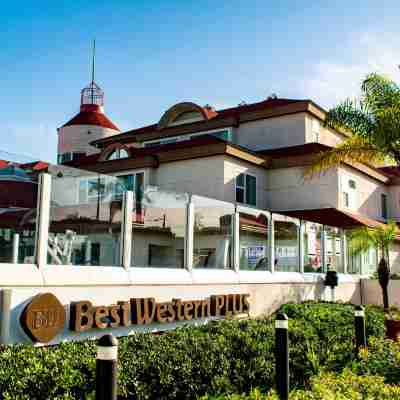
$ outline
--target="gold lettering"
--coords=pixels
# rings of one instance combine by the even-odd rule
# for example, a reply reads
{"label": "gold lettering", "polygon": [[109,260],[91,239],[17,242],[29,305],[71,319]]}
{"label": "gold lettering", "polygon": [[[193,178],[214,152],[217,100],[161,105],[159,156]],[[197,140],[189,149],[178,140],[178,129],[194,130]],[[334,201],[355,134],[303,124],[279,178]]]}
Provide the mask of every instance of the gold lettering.
{"label": "gold lettering", "polygon": [[110,327],[115,328],[119,326],[121,321],[120,314],[120,305],[111,305],[109,308],[110,314],[112,321],[110,321]]}
{"label": "gold lettering", "polygon": [[124,326],[126,327],[131,325],[131,306],[130,302],[126,301],[117,302],[120,307],[122,316],[122,326]]}
{"label": "gold lettering", "polygon": [[168,307],[169,317],[167,317],[167,322],[171,322],[175,321],[176,316],[176,312],[174,308],[174,304],[171,302],[169,302],[167,303]]}
{"label": "gold lettering", "polygon": [[181,300],[182,299],[173,299],[174,305],[175,303],[176,312],[176,316],[177,320],[182,321],[183,321],[185,317],[184,318],[183,309],[183,304]]}
{"label": "gold lettering", "polygon": [[168,318],[166,314],[168,310],[168,303],[157,303],[156,306],[156,320],[161,323],[165,323],[168,322]]}
{"label": "gold lettering", "polygon": [[194,307],[193,317],[196,319],[200,317],[198,312],[201,306],[202,302],[201,300],[195,300],[192,302]]}
{"label": "gold lettering", "polygon": [[212,299],[208,298],[202,301],[201,302],[201,317],[203,318],[207,318],[211,316],[211,300]]}
{"label": "gold lettering", "polygon": [[143,299],[131,299],[132,309],[132,313],[135,312],[132,319],[133,323],[140,325],[143,324],[149,324],[153,322],[155,313],[155,298],[145,298]]}
{"label": "gold lettering", "polygon": [[100,329],[104,329],[108,327],[109,322],[108,319],[109,311],[108,307],[104,306],[99,306],[95,307],[95,323],[96,327]]}
{"label": "gold lettering", "polygon": [[188,301],[183,303],[184,307],[184,316],[186,320],[192,320],[193,316],[190,313],[190,312],[193,308],[193,306],[192,302]]}
{"label": "gold lettering", "polygon": [[213,316],[220,316],[225,303],[225,296],[223,295],[218,295],[214,296],[211,296],[211,312]]}
{"label": "gold lettering", "polygon": [[78,332],[82,332],[92,328],[93,324],[93,309],[91,301],[80,301],[82,302],[71,303],[71,314],[70,327],[73,331]]}
{"label": "gold lettering", "polygon": [[248,313],[250,308],[250,303],[248,299],[251,296],[248,294],[243,294],[241,296],[243,303],[243,312],[244,312]]}

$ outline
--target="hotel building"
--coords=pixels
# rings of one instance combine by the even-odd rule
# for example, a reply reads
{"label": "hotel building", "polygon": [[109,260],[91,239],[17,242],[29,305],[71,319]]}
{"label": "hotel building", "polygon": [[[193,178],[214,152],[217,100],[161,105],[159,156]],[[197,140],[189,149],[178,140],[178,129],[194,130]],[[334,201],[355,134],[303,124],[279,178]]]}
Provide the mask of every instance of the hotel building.
{"label": "hotel building", "polygon": [[[122,132],[104,113],[104,91],[93,81],[82,90],[80,112],[58,129],[58,165],[0,160],[0,261],[4,266],[0,291],[3,317],[0,324],[0,342],[8,343],[28,340],[17,322],[24,304],[35,294],[51,291],[65,304],[84,299],[96,304],[114,304],[122,296],[155,297],[158,302],[177,298],[201,299],[214,294],[249,293],[252,315],[273,311],[282,301],[324,298],[323,273],[333,268],[340,274],[336,298],[357,303],[368,302],[368,292],[376,302],[376,291],[365,291],[362,278],[375,272],[378,256],[375,250],[359,255],[352,255],[347,242],[348,230],[358,226],[379,227],[392,218],[400,222],[400,173],[393,167],[378,168],[373,165],[344,163],[321,175],[305,178],[304,173],[318,154],[335,146],[346,138],[346,133],[324,127],[326,112],[311,100],[280,99],[274,96],[259,102],[220,110],[186,101],[172,106],[154,124]],[[400,240],[390,250],[389,258],[392,272],[400,271]],[[59,339],[92,337],[92,331],[76,336],[66,328]],[[129,327],[117,331],[122,335],[130,333]]]}

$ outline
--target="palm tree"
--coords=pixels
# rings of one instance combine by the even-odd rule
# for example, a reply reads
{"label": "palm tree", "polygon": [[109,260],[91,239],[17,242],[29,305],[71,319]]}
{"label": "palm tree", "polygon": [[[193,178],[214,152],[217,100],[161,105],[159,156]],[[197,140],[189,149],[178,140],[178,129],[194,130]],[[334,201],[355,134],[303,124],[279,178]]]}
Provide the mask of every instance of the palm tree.
{"label": "palm tree", "polygon": [[346,100],[329,111],[324,123],[326,127],[347,133],[348,137],[335,148],[319,154],[313,164],[306,172],[306,176],[311,176],[316,173],[321,173],[332,167],[344,162],[358,162],[370,164],[380,164],[385,161],[391,161],[400,166],[400,88],[396,83],[381,75],[373,73],[367,76],[361,86],[361,97],[357,100]]}
{"label": "palm tree", "polygon": [[380,253],[381,257],[377,268],[379,283],[382,290],[383,302],[385,311],[388,312],[389,308],[388,287],[390,276],[390,268],[388,258],[389,250],[396,237],[397,229],[397,225],[394,220],[390,220],[387,225],[383,225],[374,229],[366,227],[361,227],[356,229],[351,232],[349,244],[352,252],[355,255],[363,253],[371,248],[377,249]]}

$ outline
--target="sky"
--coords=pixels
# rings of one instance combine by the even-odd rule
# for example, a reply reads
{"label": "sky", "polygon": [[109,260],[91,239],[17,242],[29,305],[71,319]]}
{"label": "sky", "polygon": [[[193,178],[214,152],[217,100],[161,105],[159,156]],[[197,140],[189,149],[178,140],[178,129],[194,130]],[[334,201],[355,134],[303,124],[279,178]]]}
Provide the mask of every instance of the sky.
{"label": "sky", "polygon": [[400,80],[400,24],[400,7],[398,1],[384,0],[311,1],[283,0],[233,0],[193,1],[189,0],[149,1],[127,0],[90,1],[19,0],[3,2],[0,17],[0,37],[2,45],[0,56],[0,150],[56,162],[57,129],[79,111],[80,91],[90,80],[91,42],[96,38],[96,82],[105,90],[105,112],[123,131],[156,122],[169,107],[180,101],[193,101],[201,105],[210,104],[218,109],[237,105],[241,102],[261,101],[273,93],[286,98],[311,99],[327,109],[348,97],[356,96],[363,77],[370,72],[385,73],[395,81]]}

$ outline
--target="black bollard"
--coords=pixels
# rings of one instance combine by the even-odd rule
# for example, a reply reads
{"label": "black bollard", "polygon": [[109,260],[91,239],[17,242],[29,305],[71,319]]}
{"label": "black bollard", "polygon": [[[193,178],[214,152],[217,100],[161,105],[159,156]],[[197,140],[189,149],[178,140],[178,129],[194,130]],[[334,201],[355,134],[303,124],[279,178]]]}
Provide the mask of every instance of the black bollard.
{"label": "black bollard", "polygon": [[358,355],[360,349],[367,346],[366,332],[365,321],[365,315],[364,308],[361,306],[356,306],[354,311],[355,317],[354,322],[355,320],[355,326],[356,348],[356,354]]}
{"label": "black bollard", "polygon": [[96,400],[117,400],[117,364],[118,342],[110,333],[101,337],[98,342],[97,347],[96,370]]}
{"label": "black bollard", "polygon": [[285,313],[279,312],[276,317],[275,324],[275,338],[276,378],[276,386],[278,394],[281,400],[288,400],[289,396],[289,350],[288,327],[288,318]]}

